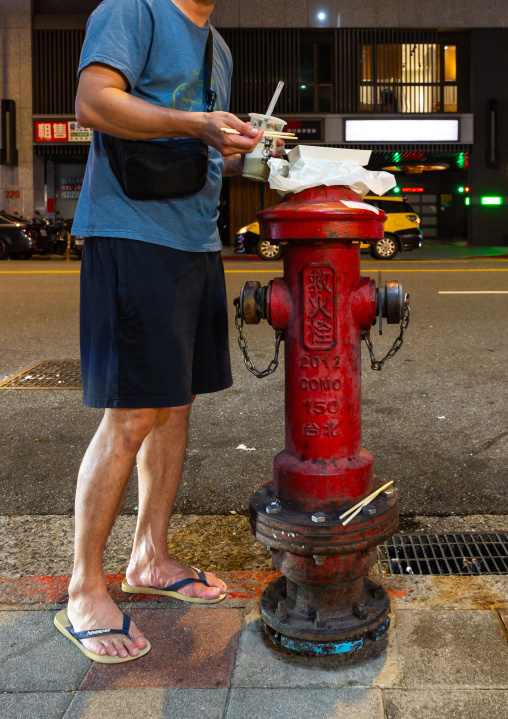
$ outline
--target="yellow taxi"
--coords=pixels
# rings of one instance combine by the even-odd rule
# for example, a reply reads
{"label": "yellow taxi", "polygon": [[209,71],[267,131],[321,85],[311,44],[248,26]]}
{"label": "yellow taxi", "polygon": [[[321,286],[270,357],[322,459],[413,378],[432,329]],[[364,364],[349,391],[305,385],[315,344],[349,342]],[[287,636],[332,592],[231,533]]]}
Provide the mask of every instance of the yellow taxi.
{"label": "yellow taxi", "polygon": [[386,260],[394,258],[399,251],[410,251],[422,247],[423,237],[420,226],[420,219],[406,199],[398,196],[388,197],[381,197],[368,195],[363,198],[365,202],[378,208],[387,214],[383,238],[378,240],[371,245],[362,243],[361,249],[369,249],[373,257]]}
{"label": "yellow taxi", "polygon": [[[410,251],[422,247],[423,237],[420,227],[420,219],[406,199],[402,197],[381,197],[369,195],[363,198],[366,203],[376,206],[387,214],[384,236],[373,244],[361,244],[361,250],[369,250],[374,258],[387,260],[392,259],[400,251]],[[237,232],[235,242],[235,254],[258,254],[263,260],[276,260],[282,257],[282,246],[276,245],[260,238],[260,229],[257,221],[243,227]]]}

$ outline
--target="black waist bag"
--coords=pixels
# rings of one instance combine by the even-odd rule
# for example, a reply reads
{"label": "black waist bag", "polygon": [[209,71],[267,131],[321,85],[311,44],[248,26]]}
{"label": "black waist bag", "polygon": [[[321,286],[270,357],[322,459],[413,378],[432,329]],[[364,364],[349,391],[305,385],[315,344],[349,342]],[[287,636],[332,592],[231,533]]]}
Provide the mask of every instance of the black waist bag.
{"label": "black waist bag", "polygon": [[180,138],[164,142],[128,141],[103,134],[103,142],[113,171],[125,194],[132,200],[161,200],[192,195],[203,189],[207,179],[209,153],[208,146],[201,140],[194,138]]}
{"label": "black waist bag", "polygon": [[[163,200],[192,195],[203,189],[207,180],[209,149],[205,142],[197,138],[178,138],[160,142],[134,141],[117,138],[103,133],[103,144],[112,169],[125,194],[132,200]],[[215,110],[216,93],[212,91],[213,43],[213,36],[210,28],[207,41],[204,64],[207,92],[206,98],[207,112]]]}

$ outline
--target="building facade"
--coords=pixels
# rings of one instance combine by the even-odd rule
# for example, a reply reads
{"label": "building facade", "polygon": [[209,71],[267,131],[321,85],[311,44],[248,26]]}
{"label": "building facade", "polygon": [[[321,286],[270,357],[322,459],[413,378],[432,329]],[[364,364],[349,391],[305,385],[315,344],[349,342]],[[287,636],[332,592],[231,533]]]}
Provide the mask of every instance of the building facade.
{"label": "building facade", "polygon": [[[421,217],[424,237],[463,238],[476,245],[508,245],[506,210],[508,203],[508,136],[502,130],[508,111],[508,88],[503,81],[507,62],[508,4],[503,0],[428,0],[425,4],[414,0],[355,0],[283,0],[279,2],[219,0],[211,19],[231,47],[234,63],[231,111],[246,119],[249,112],[264,112],[279,79],[286,83],[276,111],[298,133],[300,143],[372,149],[371,169],[389,168],[396,175],[398,187]],[[90,131],[77,125],[74,113],[76,71],[87,17],[98,4],[97,0],[83,0],[75,4],[60,0],[0,0],[2,135],[1,173],[3,202],[0,208],[29,217],[36,211],[72,218],[80,191],[90,139]],[[267,187],[237,177],[225,181],[220,226],[226,241],[242,225],[253,221],[259,208],[277,199]]]}

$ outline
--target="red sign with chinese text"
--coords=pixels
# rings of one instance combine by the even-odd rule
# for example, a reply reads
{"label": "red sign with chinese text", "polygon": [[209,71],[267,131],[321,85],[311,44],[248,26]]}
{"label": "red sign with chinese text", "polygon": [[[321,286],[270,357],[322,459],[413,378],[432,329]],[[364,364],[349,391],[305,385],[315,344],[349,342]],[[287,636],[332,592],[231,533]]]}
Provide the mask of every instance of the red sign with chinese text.
{"label": "red sign with chinese text", "polygon": [[36,142],[69,142],[69,127],[67,121],[35,121],[35,138]]}
{"label": "red sign with chinese text", "polygon": [[326,265],[308,265],[303,271],[304,326],[304,343],[306,348],[310,350],[330,350],[336,345],[336,324],[334,296],[335,292],[335,271],[333,267]]}

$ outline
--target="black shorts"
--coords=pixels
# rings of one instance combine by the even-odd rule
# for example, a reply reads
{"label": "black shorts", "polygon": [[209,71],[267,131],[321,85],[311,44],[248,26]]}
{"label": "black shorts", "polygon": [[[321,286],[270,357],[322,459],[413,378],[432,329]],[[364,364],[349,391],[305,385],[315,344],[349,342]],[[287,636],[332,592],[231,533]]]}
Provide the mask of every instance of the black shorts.
{"label": "black shorts", "polygon": [[96,408],[152,408],[182,406],[190,403],[192,395],[223,390],[232,385],[228,340],[228,323],[224,272],[220,252],[186,252],[151,243],[128,239],[95,237],[85,239],[82,260],[80,314],[81,365],[83,388],[83,404]]}

